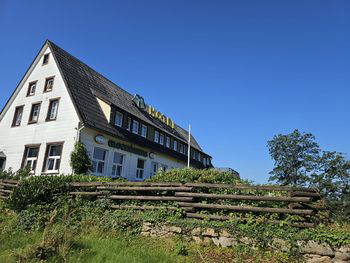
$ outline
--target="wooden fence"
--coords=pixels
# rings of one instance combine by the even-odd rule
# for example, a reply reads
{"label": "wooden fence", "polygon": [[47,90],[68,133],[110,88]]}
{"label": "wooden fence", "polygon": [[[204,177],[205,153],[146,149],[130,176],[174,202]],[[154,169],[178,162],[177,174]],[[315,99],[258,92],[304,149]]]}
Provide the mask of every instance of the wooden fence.
{"label": "wooden fence", "polygon": [[[201,183],[159,183],[137,182],[77,182],[70,184],[70,195],[75,196],[80,196],[88,198],[102,198],[111,200],[111,209],[153,210],[158,209],[175,210],[182,209],[187,217],[201,219],[226,220],[233,220],[232,213],[245,213],[249,212],[253,213],[266,214],[276,213],[281,216],[292,215],[298,215],[301,219],[290,224],[299,227],[312,227],[315,223],[313,215],[326,208],[317,204],[321,198],[316,188],[297,188],[278,186],[257,186]],[[0,180],[0,198],[7,198],[12,192],[14,187],[18,186],[19,182],[14,180]],[[278,223],[281,221],[275,220],[271,220],[267,222]],[[238,220],[245,220],[241,216]],[[235,205],[231,204],[236,201]]]}

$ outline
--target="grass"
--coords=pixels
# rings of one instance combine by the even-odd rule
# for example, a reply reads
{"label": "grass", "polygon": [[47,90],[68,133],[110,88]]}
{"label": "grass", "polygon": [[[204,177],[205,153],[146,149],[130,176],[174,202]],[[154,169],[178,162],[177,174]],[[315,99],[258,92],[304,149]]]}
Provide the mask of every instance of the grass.
{"label": "grass", "polygon": [[171,239],[166,239],[127,235],[112,231],[103,231],[94,226],[87,226],[82,229],[77,229],[73,226],[66,226],[61,224],[49,222],[44,230],[37,231],[33,230],[27,231],[18,228],[18,217],[15,213],[8,210],[2,210],[0,214],[0,262],[85,262],[90,263],[103,262],[153,263],[193,262],[292,262],[287,255],[275,253],[274,254],[268,251],[251,251],[248,247],[240,246],[233,248],[219,248],[211,246],[207,247],[200,246],[196,244],[175,238]]}

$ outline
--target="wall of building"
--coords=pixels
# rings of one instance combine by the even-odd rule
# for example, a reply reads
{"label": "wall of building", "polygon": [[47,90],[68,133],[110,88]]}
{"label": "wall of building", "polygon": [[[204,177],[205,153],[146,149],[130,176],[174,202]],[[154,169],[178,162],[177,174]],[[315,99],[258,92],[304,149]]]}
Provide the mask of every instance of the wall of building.
{"label": "wall of building", "polygon": [[[49,47],[44,47],[40,54],[34,63],[31,70],[28,71],[28,76],[24,78],[14,95],[15,97],[7,111],[4,114],[0,122],[0,151],[3,151],[6,156],[5,170],[11,167],[14,171],[20,169],[22,161],[25,145],[36,144],[40,144],[39,154],[37,163],[36,174],[40,174],[42,171],[47,143],[56,142],[64,142],[61,162],[59,173],[71,173],[70,163],[70,154],[73,148],[77,133],[75,129],[78,125],[79,119],[54,59],[51,54],[47,65],[42,66],[42,55],[50,52]],[[54,121],[45,122],[49,105],[49,101],[54,98],[60,98],[57,119]],[[38,122],[34,124],[28,124],[29,116],[31,109],[31,105],[37,102],[41,102],[40,112]],[[16,106],[24,105],[22,120],[20,127],[11,127]],[[49,92],[43,92],[46,77],[55,76],[53,90]],[[26,97],[29,83],[33,81],[37,81],[36,91],[34,96]]]}
{"label": "wall of building", "polygon": [[[130,180],[140,180],[136,176],[136,172],[137,162],[138,158],[145,160],[144,180],[150,177],[152,173],[152,163],[156,162],[157,163],[167,166],[168,169],[175,168],[181,168],[186,166],[186,163],[166,155],[158,153],[153,150],[141,147],[138,146],[101,133],[92,129],[84,128],[81,132],[80,137],[80,141],[84,143],[89,154],[92,159],[93,156],[94,148],[98,147],[108,151],[107,159],[105,165],[104,176],[111,176],[113,157],[114,151],[124,155],[124,159],[122,171],[122,176]],[[153,160],[149,155],[146,157],[118,149],[113,148],[108,146],[108,140],[112,140],[118,142],[146,151],[148,154],[152,152]],[[104,143],[100,144],[95,141],[95,135],[102,135],[106,139]]]}

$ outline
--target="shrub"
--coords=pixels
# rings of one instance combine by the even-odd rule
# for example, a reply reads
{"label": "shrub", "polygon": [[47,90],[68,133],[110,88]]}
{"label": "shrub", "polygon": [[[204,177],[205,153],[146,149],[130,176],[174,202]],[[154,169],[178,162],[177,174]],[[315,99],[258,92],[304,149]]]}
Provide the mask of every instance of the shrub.
{"label": "shrub", "polygon": [[72,169],[75,174],[87,174],[90,170],[92,166],[92,164],[89,156],[87,152],[84,144],[80,142],[78,142],[74,145],[74,149],[71,154],[71,165]]}
{"label": "shrub", "polygon": [[0,170],[0,179],[6,179],[21,180],[29,177],[30,175],[30,169],[28,168],[19,169],[19,170],[15,172],[10,168],[7,170]]}
{"label": "shrub", "polygon": [[154,176],[146,181],[153,182],[168,182],[189,183],[216,183],[239,184],[248,184],[248,181],[241,180],[230,172],[224,172],[213,169],[201,170],[190,168],[184,168],[180,169],[174,169],[166,171],[158,171],[155,176]]}

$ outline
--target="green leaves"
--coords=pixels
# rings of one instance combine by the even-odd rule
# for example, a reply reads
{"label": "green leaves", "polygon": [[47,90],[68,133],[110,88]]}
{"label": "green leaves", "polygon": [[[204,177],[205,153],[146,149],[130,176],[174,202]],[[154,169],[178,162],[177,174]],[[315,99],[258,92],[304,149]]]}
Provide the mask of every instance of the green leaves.
{"label": "green leaves", "polygon": [[80,142],[77,142],[74,147],[74,149],[71,154],[71,165],[72,169],[75,174],[87,174],[90,170],[92,166],[91,160],[90,159],[88,155],[84,144]]}

